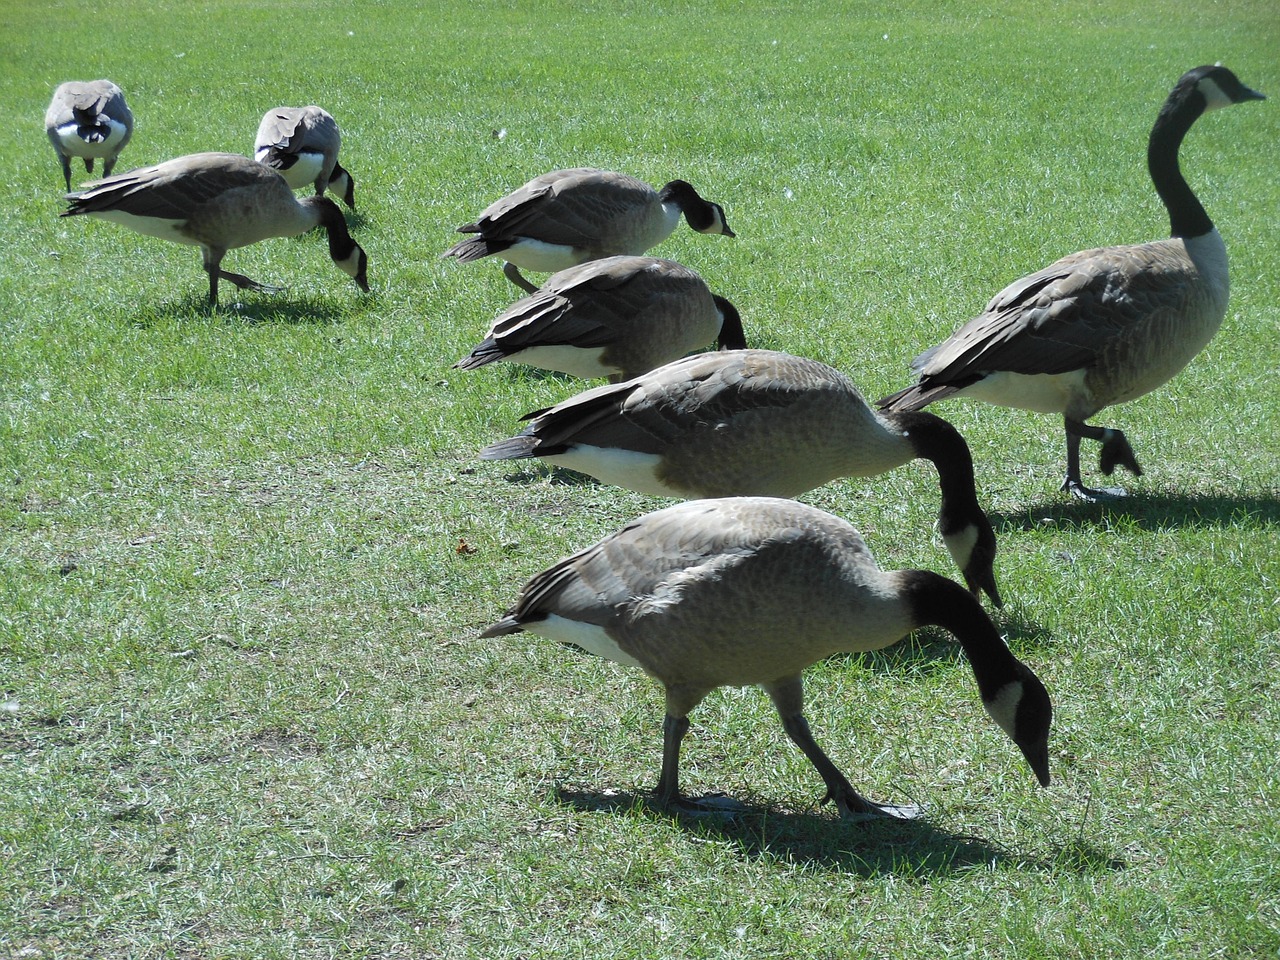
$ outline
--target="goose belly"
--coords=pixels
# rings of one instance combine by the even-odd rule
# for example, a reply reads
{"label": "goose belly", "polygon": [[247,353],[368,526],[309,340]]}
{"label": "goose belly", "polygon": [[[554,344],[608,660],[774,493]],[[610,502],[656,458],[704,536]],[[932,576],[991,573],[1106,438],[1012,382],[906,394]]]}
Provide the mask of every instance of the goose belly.
{"label": "goose belly", "polygon": [[[1091,393],[1087,386],[1087,372],[1080,369],[1059,374],[1025,374],[1003,371],[991,373],[973,384],[958,391],[956,395],[972,398],[996,405],[1045,413],[1068,414],[1081,417],[1088,416],[1105,404],[1094,406]],[[1091,407],[1087,413],[1073,413]]]}
{"label": "goose belly", "polygon": [[634,451],[575,444],[563,453],[539,457],[545,462],[587,474],[606,484],[618,486],[648,495],[689,497],[697,494],[670,486],[662,477],[660,470],[663,459],[660,455],[641,453]]}
{"label": "goose belly", "polygon": [[557,371],[583,378],[605,377],[621,372],[617,366],[605,364],[602,359],[605,349],[601,347],[582,348],[564,344],[527,347],[511,353],[504,358],[508,361],[531,365],[541,369]]}
{"label": "goose belly", "polygon": [[520,237],[500,254],[502,258],[522,269],[538,272],[557,272],[582,262],[589,258],[584,252],[568,244],[555,244],[526,237]]}
{"label": "goose belly", "polygon": [[644,669],[641,663],[626,653],[612,637],[600,626],[552,614],[542,620],[530,622],[523,625],[523,629],[536,635],[561,643],[575,646],[592,654],[626,666]]}
{"label": "goose belly", "polygon": [[198,241],[184,232],[187,221],[183,219],[169,219],[136,215],[119,210],[94,211],[87,215],[100,219],[119,224],[144,235],[155,237],[187,245],[200,245]]}
{"label": "goose belly", "polygon": [[296,162],[286,169],[279,171],[292,189],[299,189],[313,184],[320,177],[324,170],[324,157],[322,153],[305,151],[298,154]]}

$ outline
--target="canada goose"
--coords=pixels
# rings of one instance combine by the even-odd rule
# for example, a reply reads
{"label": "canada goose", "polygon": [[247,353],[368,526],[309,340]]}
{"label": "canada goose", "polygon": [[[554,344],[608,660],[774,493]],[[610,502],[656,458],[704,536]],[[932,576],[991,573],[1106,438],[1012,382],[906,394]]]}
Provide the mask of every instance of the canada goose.
{"label": "canada goose", "polygon": [[537,292],[518,301],[497,317],[485,339],[453,366],[468,370],[501,360],[522,363],[586,378],[608,376],[613,382],[639,375],[716,340],[722,349],[742,349],[746,344],[739,313],[729,301],[712,293],[697,273],[673,261],[643,256],[616,256],[572,266],[553,275]]}
{"label": "canada goose", "polygon": [[1182,75],[1163,106],[1150,134],[1147,159],[1151,179],[1170,216],[1172,239],[1077,252],[1009,285],[989,302],[984,312],[912,362],[920,382],[877,401],[886,409],[910,411],[954,394],[1005,406],[1064,415],[1068,464],[1062,489],[1085,501],[1124,494],[1120,488],[1092,489],[1083,485],[1079,462],[1080,438],[1101,441],[1100,470],[1109,476],[1118,463],[1139,476],[1142,472],[1123,431],[1086,424],[1086,420],[1106,407],[1139,397],[1171,379],[1208,343],[1222,323],[1228,298],[1227,256],[1223,240],[1178,168],[1178,147],[1195,120],[1206,111],[1264,96],[1242,85],[1233,73],[1221,66],[1201,66]]}
{"label": "canada goose", "polygon": [[666,698],[661,776],[656,790],[660,802],[679,802],[678,762],[681,741],[689,726],[688,714],[712,689],[725,685],[760,685],[772,698],[787,734],[814,764],[842,815],[916,816],[917,808],[876,803],[859,795],[815,742],[803,713],[802,671],[816,661],[840,652],[880,650],[922,625],[938,625],[955,635],[971,664],[985,709],[1020,749],[1042,786],[1050,783],[1047,742],[1053,713],[1050,698],[1037,676],[1009,651],[979,603],[952,580],[925,570],[880,571],[856,529],[836,516],[794,501],[768,498],[732,498],[683,503],[642,516],[603,540],[534,575],[506,615],[480,635],[492,637],[527,631],[644,671],[664,686]]}
{"label": "canada goose", "polygon": [[340,196],[349,208],[355,209],[353,179],[337,160],[342,138],[339,128],[332,115],[317,106],[312,105],[304,107],[275,107],[263,116],[255,140],[254,159],[271,167],[281,174],[292,189],[299,189],[313,183],[317,194],[322,194],[328,189]]}
{"label": "canada goose", "polygon": [[629,175],[590,168],[575,168],[549,172],[535,178],[485,209],[475,222],[458,227],[456,232],[478,234],[454,245],[442,255],[464,263],[497,254],[505,260],[504,272],[513,283],[531,293],[538,289],[521,275],[518,268],[544,272],[558,271],[583,262],[619,254],[641,255],[671,234],[682,212],[694,231],[733,237],[720,205],[703,199],[688,182],[674,179],[658,190]]}
{"label": "canada goose", "polygon": [[964,439],[948,422],[928,413],[876,413],[844,374],[820,362],[775,351],[742,350],[700,354],[678,360],[621,384],[600,386],[525,417],[531,421],[520,435],[485,447],[479,457],[490,460],[536,457],[642,493],[690,498],[737,496],[795,497],[839,476],[876,476],[918,457],[935,463],[941,488],[940,533],[972,592],[984,590],[998,607],[1001,603],[993,569],[997,540],[976,496],[972,457]]}
{"label": "canada goose", "polygon": [[95,158],[103,158],[104,176],[109,176],[120,153],[131,138],[134,120],[121,89],[109,80],[104,79],[88,82],[66,82],[56,88],[45,116],[47,134],[60,160],[68,192],[71,188],[71,157],[83,158],[86,171],[92,172]]}
{"label": "canada goose", "polygon": [[219,277],[241,288],[276,292],[278,288],[263,285],[243,276],[219,268],[226,251],[273,237],[295,236],[321,225],[328,231],[330,257],[367,293],[367,255],[351,237],[337,204],[321,195],[296,198],[282,177],[268,166],[235,154],[203,153],[185,156],[88,184],[79,192],[68,194],[69,207],[61,216],[88,215],[119,223],[143,234],[199,247],[210,282],[209,303],[216,306]]}

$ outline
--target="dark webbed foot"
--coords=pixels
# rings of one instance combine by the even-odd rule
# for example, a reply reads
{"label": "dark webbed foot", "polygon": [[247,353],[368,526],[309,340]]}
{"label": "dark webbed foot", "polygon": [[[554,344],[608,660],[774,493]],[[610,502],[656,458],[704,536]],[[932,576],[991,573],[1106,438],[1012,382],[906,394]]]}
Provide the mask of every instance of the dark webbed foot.
{"label": "dark webbed foot", "polygon": [[1066,477],[1060,489],[1069,493],[1076,499],[1086,503],[1093,503],[1123,498],[1127,496],[1127,492],[1124,488],[1115,487],[1093,488],[1085,486],[1078,478]]}
{"label": "dark webbed foot", "polygon": [[1099,468],[1104,475],[1111,476],[1117,466],[1123,466],[1135,475],[1140,476],[1143,472],[1129,443],[1123,432],[1109,428],[1102,431],[1101,446],[1099,457]]}
{"label": "dark webbed foot", "polygon": [[841,790],[838,795],[830,791],[821,802],[834,801],[840,811],[842,818],[848,820],[861,820],[885,818],[907,820],[918,819],[924,811],[916,804],[882,804],[863,797],[851,788]]}

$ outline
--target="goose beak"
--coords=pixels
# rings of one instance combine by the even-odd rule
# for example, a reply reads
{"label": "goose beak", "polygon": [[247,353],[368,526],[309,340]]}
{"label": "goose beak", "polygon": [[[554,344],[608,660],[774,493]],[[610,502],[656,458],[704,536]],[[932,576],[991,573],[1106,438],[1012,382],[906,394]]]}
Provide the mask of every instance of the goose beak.
{"label": "goose beak", "polygon": [[1020,749],[1029,765],[1035,774],[1040,785],[1047,788],[1051,782],[1047,744],[1043,742],[1029,745],[1019,744]]}

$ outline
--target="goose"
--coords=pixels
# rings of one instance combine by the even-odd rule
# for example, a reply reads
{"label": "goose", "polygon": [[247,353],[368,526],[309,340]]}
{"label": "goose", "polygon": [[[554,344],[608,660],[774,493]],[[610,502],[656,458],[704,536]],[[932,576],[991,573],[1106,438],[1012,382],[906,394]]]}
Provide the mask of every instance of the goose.
{"label": "goose", "polygon": [[254,159],[271,167],[281,174],[292,189],[299,189],[313,183],[317,195],[329,190],[341,198],[350,209],[355,210],[353,177],[337,160],[342,138],[337,123],[328,112],[315,105],[302,107],[275,107],[263,116],[255,139]]}
{"label": "goose", "polygon": [[883,649],[922,625],[937,625],[955,635],[970,662],[986,712],[1019,748],[1041,785],[1050,785],[1048,742],[1052,713],[1051,699],[1036,674],[1009,651],[980,603],[955,582],[926,570],[881,571],[855,527],[829,513],[791,500],[749,497],[686,502],[644,515],[603,540],[552,565],[529,580],[513,606],[480,636],[488,638],[528,632],[643,671],[663,686],[666,700],[661,771],[656,791],[659,802],[677,806],[692,803],[681,796],[678,769],[681,740],[689,728],[688,714],[717,686],[760,685],[771,697],[787,734],[816,767],[842,816],[918,816],[915,806],[878,803],[859,795],[815,741],[803,712],[802,670],[835,653]]}
{"label": "goose", "polygon": [[1222,238],[1178,168],[1178,148],[1191,125],[1206,111],[1263,97],[1222,66],[1201,66],[1183,74],[1168,96],[1151,130],[1148,149],[1148,172],[1170,218],[1171,239],[1079,251],[1011,284],[991,298],[984,311],[940,344],[925,351],[911,364],[919,382],[877,401],[884,409],[911,412],[950,395],[965,396],[999,405],[1064,416],[1068,465],[1061,489],[1086,502],[1125,495],[1122,488],[1089,488],[1082,481],[1078,451],[1082,437],[1101,442],[1099,469],[1108,477],[1119,464],[1138,476],[1143,472],[1123,431],[1086,423],[1104,408],[1140,397],[1171,379],[1209,342],[1223,321],[1228,297],[1227,254]]}
{"label": "goose", "polygon": [[997,538],[976,496],[972,456],[961,434],[946,421],[930,413],[878,413],[871,408],[848,377],[824,363],[775,351],[753,349],[699,354],[672,362],[626,382],[589,389],[555,406],[527,414],[528,426],[519,435],[487,446],[478,454],[482,460],[538,458],[641,493],[690,499],[735,496],[796,497],[837,477],[874,477],[918,457],[934,462],[941,486],[940,533],[971,591],[984,591],[998,607],[1002,603],[993,572]]}
{"label": "goose", "polygon": [[522,276],[519,268],[550,273],[590,260],[621,254],[641,255],[668,237],[673,231],[682,213],[694,231],[734,237],[720,205],[703,199],[688,182],[674,179],[658,190],[627,174],[590,168],[555,170],[537,177],[483,210],[475,222],[458,227],[456,232],[477,234],[452,246],[441,256],[464,263],[499,254],[505,261],[504,272],[510,281],[532,294],[537,288]]}
{"label": "goose", "polygon": [[724,350],[747,347],[739,313],[730,301],[711,292],[699,274],[674,261],[651,257],[623,255],[583,263],[557,272],[535,293],[516,302],[496,318],[484,340],[453,367],[470,370],[498,361],[516,362],[587,378],[607,376],[614,382],[634,377],[706,345],[713,338]]}
{"label": "goose", "polygon": [[87,172],[92,172],[95,158],[103,158],[104,177],[110,175],[119,155],[132,136],[134,121],[121,88],[109,80],[103,79],[89,82],[68,81],[56,87],[45,117],[46,132],[61,163],[67,190],[71,190],[71,157],[82,158]]}
{"label": "goose", "polygon": [[201,248],[204,268],[209,276],[209,306],[216,306],[219,277],[241,288],[275,292],[280,290],[220,269],[226,252],[267,238],[297,236],[319,225],[328,231],[330,256],[338,267],[353,278],[361,290],[368,292],[366,252],[351,238],[338,206],[323,196],[296,198],[283,178],[268,166],[235,154],[197,153],[87,184],[80,192],[68,194],[69,207],[60,216],[88,215],[118,223],[143,234]]}

